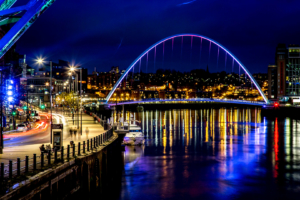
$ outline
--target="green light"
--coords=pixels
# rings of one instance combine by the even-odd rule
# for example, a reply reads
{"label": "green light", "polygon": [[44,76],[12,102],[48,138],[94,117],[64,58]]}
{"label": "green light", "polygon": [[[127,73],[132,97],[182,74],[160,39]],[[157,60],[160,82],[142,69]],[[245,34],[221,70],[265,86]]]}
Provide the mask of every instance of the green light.
{"label": "green light", "polygon": [[26,110],[27,110],[27,106],[24,106],[23,109]]}
{"label": "green light", "polygon": [[45,105],[41,105],[41,109],[45,109]]}
{"label": "green light", "polygon": [[34,116],[36,114],[33,113],[30,115]]}
{"label": "green light", "polygon": [[12,115],[15,116],[16,114],[15,110],[14,112],[13,110]]}

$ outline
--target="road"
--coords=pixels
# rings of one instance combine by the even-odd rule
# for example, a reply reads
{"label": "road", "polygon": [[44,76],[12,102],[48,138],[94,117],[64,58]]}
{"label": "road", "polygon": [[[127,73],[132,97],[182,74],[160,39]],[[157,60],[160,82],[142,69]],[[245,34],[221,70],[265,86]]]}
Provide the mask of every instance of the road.
{"label": "road", "polygon": [[[50,122],[50,115],[47,113],[41,113],[41,122],[44,122],[46,124],[36,129],[32,129],[25,132],[21,132],[5,135],[4,140],[5,138],[4,145],[3,154],[0,154],[0,163],[8,164],[9,160],[13,160],[14,163],[17,158],[25,159],[25,156],[33,157],[33,153],[34,154],[40,155],[39,147],[43,144],[49,144],[50,140],[50,130],[49,126]],[[70,144],[70,141],[74,141],[75,144],[94,137],[99,135],[105,132],[103,128],[99,123],[95,124],[93,119],[90,115],[83,114],[83,124],[82,128],[83,132],[84,132],[82,136],[79,134],[71,136],[69,133],[69,127],[73,126],[72,123],[72,118],[65,116],[61,114],[53,113],[53,124],[63,124],[64,128],[63,137],[63,144],[66,148],[66,145]],[[88,135],[85,134],[86,126],[90,130]]]}

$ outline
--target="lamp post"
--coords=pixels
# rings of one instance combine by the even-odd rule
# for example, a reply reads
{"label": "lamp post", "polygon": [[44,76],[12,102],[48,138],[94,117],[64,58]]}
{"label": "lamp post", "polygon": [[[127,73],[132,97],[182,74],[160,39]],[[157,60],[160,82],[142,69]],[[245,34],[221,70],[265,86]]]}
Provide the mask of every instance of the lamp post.
{"label": "lamp post", "polygon": [[[78,93],[78,75],[76,72],[76,83],[78,95],[77,101],[78,109],[77,115],[78,117],[77,116],[78,121],[77,125],[78,125],[77,127],[79,128],[79,110],[80,112],[80,119],[81,117],[80,124],[80,132],[82,136],[82,99],[81,101],[82,93],[82,68],[76,68],[72,66],[71,65],[70,70],[72,74],[75,70],[79,69],[80,71],[80,90]],[[79,96],[80,98],[80,110],[79,107]]]}
{"label": "lamp post", "polygon": [[[50,67],[50,82],[49,86],[50,90],[50,110],[51,114],[50,123],[50,142],[52,145],[52,61],[49,61]],[[37,61],[38,64],[43,64],[45,61],[43,59],[39,58]]]}

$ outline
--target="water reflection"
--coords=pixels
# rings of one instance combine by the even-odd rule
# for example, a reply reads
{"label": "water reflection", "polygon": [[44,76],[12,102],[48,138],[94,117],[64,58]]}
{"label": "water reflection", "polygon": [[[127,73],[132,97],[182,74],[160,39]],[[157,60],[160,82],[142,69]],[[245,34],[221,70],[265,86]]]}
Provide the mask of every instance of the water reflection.
{"label": "water reflection", "polygon": [[[193,199],[199,197],[213,199],[263,199],[267,198],[280,199],[284,198],[295,199],[299,195],[300,171],[300,156],[299,120],[287,118],[283,119],[274,118],[274,119],[261,118],[261,110],[257,108],[225,108],[215,109],[202,109],[146,110],[135,114],[137,120],[140,120],[146,139],[145,147],[126,147],[125,155],[125,168],[120,199],[138,199],[145,195],[150,199]],[[129,117],[131,113],[127,111],[125,116]]]}

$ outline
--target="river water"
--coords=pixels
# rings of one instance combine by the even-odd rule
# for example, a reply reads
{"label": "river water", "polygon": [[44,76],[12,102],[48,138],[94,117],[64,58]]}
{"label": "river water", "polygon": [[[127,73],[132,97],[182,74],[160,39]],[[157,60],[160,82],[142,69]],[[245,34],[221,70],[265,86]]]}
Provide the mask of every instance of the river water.
{"label": "river water", "polygon": [[124,169],[118,192],[115,199],[127,200],[132,199],[152,200],[157,199],[275,199],[300,199],[300,120],[288,118],[270,118],[262,117],[260,108],[210,108],[204,109],[147,110],[137,113],[130,113],[142,122],[142,128],[146,139],[145,146],[139,147],[126,147],[124,154]]}

